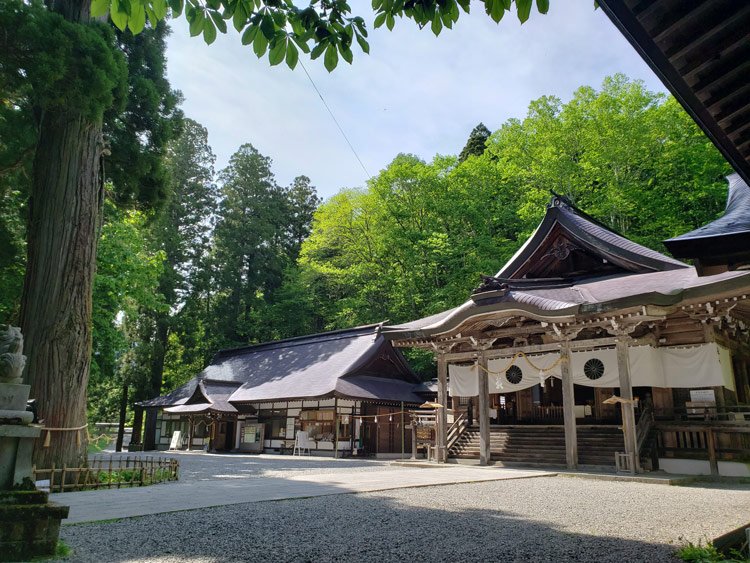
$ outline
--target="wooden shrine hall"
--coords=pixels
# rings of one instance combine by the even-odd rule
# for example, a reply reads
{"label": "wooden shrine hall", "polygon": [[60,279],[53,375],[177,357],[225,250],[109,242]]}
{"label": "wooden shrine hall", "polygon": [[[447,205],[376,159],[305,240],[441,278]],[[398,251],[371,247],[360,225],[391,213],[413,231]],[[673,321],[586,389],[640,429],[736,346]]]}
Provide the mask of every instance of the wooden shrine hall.
{"label": "wooden shrine hall", "polygon": [[219,351],[205,369],[189,381],[166,395],[138,403],[137,408],[147,411],[142,445],[139,425],[135,425],[133,443],[141,449],[198,449],[255,453],[293,453],[296,439],[304,432],[306,451],[321,455],[344,456],[353,455],[396,456],[411,449],[410,434],[406,429],[405,408],[415,408],[431,395],[411,369],[400,351],[382,336],[380,323]]}
{"label": "wooden shrine hall", "polygon": [[[495,276],[486,278],[465,303],[453,309],[403,325],[384,327],[383,333],[395,346],[429,349],[435,353],[438,367],[437,458],[478,456],[479,461],[559,462],[575,469],[581,465],[621,465],[635,472],[651,448],[657,457],[683,455],[675,451],[684,445],[689,459],[706,449],[706,440],[714,440],[711,473],[718,467],[715,452],[724,447],[727,460],[735,453],[750,454],[750,426],[741,404],[750,402],[748,373],[750,310],[750,272],[727,272],[700,277],[693,267],[624,238],[580,210],[563,197],[554,196],[537,230]],[[711,427],[728,434],[719,438]]]}

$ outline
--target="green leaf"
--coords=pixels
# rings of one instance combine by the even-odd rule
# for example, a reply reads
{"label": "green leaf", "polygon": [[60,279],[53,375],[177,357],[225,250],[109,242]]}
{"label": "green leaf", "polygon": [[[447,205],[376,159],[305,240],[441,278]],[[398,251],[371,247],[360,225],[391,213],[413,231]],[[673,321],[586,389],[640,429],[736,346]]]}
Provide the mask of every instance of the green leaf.
{"label": "green leaf", "polygon": [[168,8],[166,0],[152,0],[151,4],[151,8],[155,16],[158,20],[162,20],[166,17],[167,13],[167,8]]}
{"label": "green leaf", "polygon": [[139,3],[131,3],[131,13],[128,19],[128,27],[133,34],[133,35],[137,35],[145,28],[146,15],[145,10],[143,5]]}
{"label": "green leaf", "polygon": [[205,18],[202,11],[195,11],[193,17],[192,21],[190,21],[189,27],[190,35],[194,37],[202,33],[205,22]]}
{"label": "green leaf", "polygon": [[324,65],[327,70],[331,72],[335,69],[338,63],[338,53],[336,48],[333,44],[329,44],[328,48],[326,50],[324,60]]}
{"label": "green leaf", "polygon": [[315,60],[316,59],[320,56],[329,44],[326,42],[321,42],[316,45],[312,50],[311,55],[311,59]]}
{"label": "green leaf", "polygon": [[269,61],[272,66],[278,65],[284,60],[286,53],[287,43],[286,38],[277,38],[274,43],[271,47],[269,54]]}
{"label": "green leaf", "polygon": [[523,23],[529,19],[530,13],[532,5],[532,0],[516,0],[517,13],[519,21]]}
{"label": "green leaf", "polygon": [[92,0],[91,5],[90,11],[91,16],[96,18],[104,16],[108,13],[110,6],[110,0]]}
{"label": "green leaf", "polygon": [[211,20],[207,18],[204,21],[203,32],[203,36],[204,40],[208,45],[212,44],[215,40],[217,35],[217,31],[215,26]]}
{"label": "green leaf", "polygon": [[390,13],[388,13],[386,19],[386,27],[391,31],[392,31],[395,25],[395,20],[394,16]]}
{"label": "green leaf", "polygon": [[259,30],[257,26],[253,25],[249,25],[245,30],[241,38],[241,43],[244,45],[248,45],[254,42],[255,37]]}
{"label": "green leaf", "polygon": [[127,25],[128,18],[128,14],[124,12],[119,0],[112,0],[111,8],[110,13],[110,17],[115,26],[122,31],[124,31]]}
{"label": "green leaf", "polygon": [[268,45],[268,41],[265,36],[262,32],[257,33],[253,42],[253,50],[258,58],[262,57],[265,53]]}
{"label": "green leaf", "polygon": [[275,34],[275,25],[272,17],[266,15],[261,18],[260,29],[261,31],[268,41],[272,40]]}
{"label": "green leaf", "polygon": [[376,17],[374,21],[373,28],[377,28],[381,27],[386,20],[386,14],[382,12],[381,11]]}
{"label": "green leaf", "polygon": [[220,13],[216,11],[210,11],[209,14],[217,28],[220,32],[225,34],[227,31],[227,26],[225,21]]}
{"label": "green leaf", "polygon": [[160,20],[159,19],[154,12],[149,6],[145,6],[146,15],[148,19],[149,22],[151,23],[152,27],[156,27],[156,26]]}
{"label": "green leaf", "polygon": [[287,46],[286,53],[286,63],[289,68],[293,70],[296,66],[299,56],[297,48],[293,42],[289,42]]}
{"label": "green leaf", "polygon": [[184,7],[184,0],[168,0],[168,4],[172,11],[173,17],[177,17],[181,15],[183,11]]}
{"label": "green leaf", "polygon": [[352,64],[353,60],[353,54],[350,48],[348,47],[342,47],[344,46],[340,47],[340,52],[342,57],[347,63]]}
{"label": "green leaf", "polygon": [[490,15],[491,19],[497,23],[501,21],[505,13],[506,9],[502,1],[500,0],[494,0],[494,1],[491,7]]}
{"label": "green leaf", "polygon": [[437,36],[439,35],[442,29],[442,24],[440,16],[437,12],[432,20],[431,27],[432,32]]}
{"label": "green leaf", "polygon": [[310,49],[306,41],[301,38],[295,37],[293,37],[293,40],[299,48],[301,50],[305,53],[310,53]]}
{"label": "green leaf", "polygon": [[543,14],[547,14],[549,9],[549,0],[536,0],[537,10],[538,8],[539,13]]}
{"label": "green leaf", "polygon": [[360,47],[364,53],[369,54],[369,45],[365,38],[363,36],[357,35],[356,39],[360,46]]}
{"label": "green leaf", "polygon": [[238,32],[242,30],[245,26],[247,22],[247,14],[242,3],[243,2],[238,2],[235,6],[232,16],[233,21],[233,25]]}

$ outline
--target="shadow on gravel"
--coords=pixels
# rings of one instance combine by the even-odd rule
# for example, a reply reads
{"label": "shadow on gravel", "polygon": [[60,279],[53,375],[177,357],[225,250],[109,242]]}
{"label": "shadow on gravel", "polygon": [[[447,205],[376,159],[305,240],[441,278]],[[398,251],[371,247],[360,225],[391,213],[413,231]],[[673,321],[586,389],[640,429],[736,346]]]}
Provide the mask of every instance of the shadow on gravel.
{"label": "shadow on gravel", "polygon": [[674,562],[671,546],[583,533],[569,533],[539,520],[522,518],[499,509],[452,511],[450,505],[445,508],[409,505],[386,496],[362,495],[336,495],[323,497],[237,505],[141,517],[103,524],[88,524],[63,527],[62,538],[74,551],[68,561],[149,562],[209,562],[262,561],[266,562],[309,561],[346,561],[379,562],[400,561],[603,562]]}

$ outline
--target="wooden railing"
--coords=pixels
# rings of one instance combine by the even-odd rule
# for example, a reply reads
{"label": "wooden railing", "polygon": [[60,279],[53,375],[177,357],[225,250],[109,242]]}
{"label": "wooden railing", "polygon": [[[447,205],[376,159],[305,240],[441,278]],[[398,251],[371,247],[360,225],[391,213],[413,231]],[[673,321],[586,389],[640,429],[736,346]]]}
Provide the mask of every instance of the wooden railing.
{"label": "wooden railing", "polygon": [[41,469],[34,467],[32,472],[34,481],[49,480],[49,492],[62,492],[93,489],[141,486],[163,482],[177,480],[179,471],[179,460],[172,458],[166,458],[147,456],[108,456],[91,456],[88,461],[88,467],[57,467],[53,464],[51,468]]}
{"label": "wooden railing", "polygon": [[458,440],[468,426],[468,421],[465,413],[461,413],[458,417],[456,417],[447,432],[447,451],[450,451],[453,446]]}
{"label": "wooden railing", "polygon": [[657,422],[656,426],[657,430],[657,445],[660,457],[667,457],[709,460],[712,475],[718,474],[718,461],[750,461],[750,424],[738,424],[717,422],[709,423],[697,423],[686,424]]}
{"label": "wooden railing", "polygon": [[735,423],[740,422],[750,421],[750,405],[725,405],[723,406],[701,406],[658,408],[654,410],[654,415],[657,420],[698,421],[718,421]]}
{"label": "wooden railing", "polygon": [[532,414],[531,418],[535,421],[546,422],[553,422],[558,421],[560,422],[564,420],[563,407],[561,406],[553,406],[533,405]]}

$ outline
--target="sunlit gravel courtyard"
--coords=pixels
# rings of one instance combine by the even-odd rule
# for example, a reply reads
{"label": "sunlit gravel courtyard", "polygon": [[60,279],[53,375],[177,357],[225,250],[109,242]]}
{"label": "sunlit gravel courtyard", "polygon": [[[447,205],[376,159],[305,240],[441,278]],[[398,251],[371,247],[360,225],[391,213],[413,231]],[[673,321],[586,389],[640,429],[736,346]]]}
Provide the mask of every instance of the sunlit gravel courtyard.
{"label": "sunlit gravel courtyard", "polygon": [[676,486],[606,481],[564,477],[539,478],[404,489],[375,493],[349,494],[218,507],[133,518],[113,522],[64,526],[60,537],[73,549],[70,561],[230,562],[243,561],[521,561],[652,562],[673,561],[674,547],[687,540],[706,540],[750,521],[750,485],[714,485]]}

